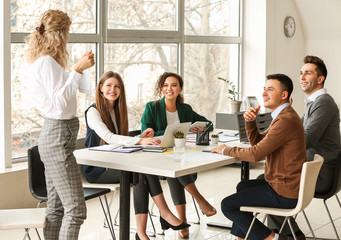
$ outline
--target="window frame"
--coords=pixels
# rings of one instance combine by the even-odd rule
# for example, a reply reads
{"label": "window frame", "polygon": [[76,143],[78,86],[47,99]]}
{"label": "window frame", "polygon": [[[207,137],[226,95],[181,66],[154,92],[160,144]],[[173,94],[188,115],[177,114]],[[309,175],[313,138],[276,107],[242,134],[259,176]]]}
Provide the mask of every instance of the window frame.
{"label": "window frame", "polygon": [[[178,68],[177,71],[180,75],[184,75],[184,45],[188,43],[201,44],[239,44],[238,82],[237,86],[240,91],[241,79],[242,47],[242,18],[243,0],[239,0],[239,37],[213,36],[196,36],[184,34],[185,25],[185,0],[176,0],[176,30],[169,31],[161,30],[140,30],[118,29],[107,29],[107,10],[108,6],[107,1],[96,0],[96,33],[89,33],[85,34],[79,33],[71,33],[69,43],[95,43],[97,48],[96,65],[96,79],[98,80],[104,71],[104,43],[168,43],[177,44],[178,48],[177,64]],[[2,153],[0,161],[0,168],[9,167],[17,160],[12,160],[12,148],[11,141],[12,137],[11,130],[11,106],[11,92],[5,89],[11,89],[10,64],[12,59],[1,56],[4,60],[4,83],[0,88],[3,96],[1,99],[1,111],[4,112],[0,127],[4,134],[0,140],[0,149]],[[5,37],[8,33],[11,37],[10,41],[4,37],[0,40],[4,41],[5,48],[3,55],[10,56],[11,43],[25,43],[24,39],[30,33],[11,33],[10,20],[10,1],[3,1],[1,12],[2,11],[4,15],[2,26],[4,26],[2,33]]]}

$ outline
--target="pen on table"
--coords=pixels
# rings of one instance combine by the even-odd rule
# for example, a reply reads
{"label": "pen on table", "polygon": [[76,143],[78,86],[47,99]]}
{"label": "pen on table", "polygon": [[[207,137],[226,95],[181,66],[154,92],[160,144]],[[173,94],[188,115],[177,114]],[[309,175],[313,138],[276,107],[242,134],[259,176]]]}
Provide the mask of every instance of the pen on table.
{"label": "pen on table", "polygon": [[222,131],[220,132],[218,132],[217,135],[222,134],[224,132]]}

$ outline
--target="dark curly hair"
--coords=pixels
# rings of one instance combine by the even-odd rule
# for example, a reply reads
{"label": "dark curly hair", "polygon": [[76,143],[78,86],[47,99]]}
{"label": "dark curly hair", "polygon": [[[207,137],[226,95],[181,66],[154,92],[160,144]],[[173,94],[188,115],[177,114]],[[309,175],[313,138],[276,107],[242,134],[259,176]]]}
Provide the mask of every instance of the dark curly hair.
{"label": "dark curly hair", "polygon": [[[180,86],[181,90],[183,89],[183,80],[181,76],[175,73],[169,72],[165,72],[161,75],[160,75],[156,83],[155,88],[155,93],[154,93],[156,97],[161,98],[162,94],[162,89],[166,79],[169,77],[173,77],[177,78]],[[176,101],[182,103],[184,102],[184,98],[182,94],[180,92],[179,95],[177,97]]]}

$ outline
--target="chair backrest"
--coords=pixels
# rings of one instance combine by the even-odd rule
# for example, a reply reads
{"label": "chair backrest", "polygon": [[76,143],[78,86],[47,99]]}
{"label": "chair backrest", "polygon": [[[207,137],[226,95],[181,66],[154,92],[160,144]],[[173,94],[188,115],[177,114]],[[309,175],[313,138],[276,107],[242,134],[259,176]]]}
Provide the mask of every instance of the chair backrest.
{"label": "chair backrest", "polygon": [[30,191],[33,197],[41,201],[47,201],[47,194],[45,176],[45,170],[43,162],[41,161],[38,149],[38,146],[34,146],[29,149],[28,150],[28,169],[29,185]]}
{"label": "chair backrest", "polygon": [[334,180],[335,186],[333,186],[334,190],[333,193],[334,191],[333,195],[337,194],[340,190],[341,192],[341,151],[338,156],[338,158],[336,163],[336,167],[335,171],[336,170],[334,174]]}
{"label": "chair backrest", "polygon": [[141,130],[131,130],[133,131],[129,131],[128,135],[132,137],[136,136],[140,134],[141,134]]}
{"label": "chair backrest", "polygon": [[340,151],[337,157],[335,169],[333,178],[332,185],[329,191],[327,192],[319,193],[315,193],[315,198],[326,199],[328,199],[338,193],[341,189],[341,153]]}
{"label": "chair backrest", "polygon": [[302,169],[299,192],[298,201],[295,211],[299,212],[307,207],[310,203],[314,196],[316,184],[318,176],[320,170],[324,160],[322,156],[315,154],[314,159],[313,161],[307,162],[304,163]]}

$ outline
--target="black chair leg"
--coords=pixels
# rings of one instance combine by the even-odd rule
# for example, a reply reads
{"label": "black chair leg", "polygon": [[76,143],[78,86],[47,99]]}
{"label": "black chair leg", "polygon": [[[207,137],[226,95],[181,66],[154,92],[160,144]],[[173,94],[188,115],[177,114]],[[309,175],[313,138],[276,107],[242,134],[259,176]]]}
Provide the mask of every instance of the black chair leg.
{"label": "black chair leg", "polygon": [[324,200],[324,204],[328,214],[330,220],[333,227],[335,233],[338,240],[340,240],[340,238],[337,231],[333,220],[330,212],[327,206],[326,201],[327,200]]}
{"label": "black chair leg", "polygon": [[254,217],[252,221],[248,230],[244,239],[247,240],[251,231],[252,228],[257,217],[259,213],[255,213],[254,216]]}
{"label": "black chair leg", "polygon": [[31,240],[29,233],[30,228],[29,230],[29,228],[25,228],[25,235],[23,239],[24,240],[27,238],[30,240]]}
{"label": "black chair leg", "polygon": [[341,209],[341,203],[336,193],[335,196],[337,200],[340,207]]}
{"label": "black chair leg", "polygon": [[198,220],[195,222],[192,223],[196,224],[200,224],[200,217],[197,205],[195,200],[193,196],[192,197],[193,203],[195,208]]}
{"label": "black chair leg", "polygon": [[306,221],[312,235],[313,235],[313,239],[315,240],[316,238],[314,232],[308,219],[304,210],[302,212]]}
{"label": "black chair leg", "polygon": [[156,231],[155,226],[153,221],[152,216],[150,212],[151,211],[148,211],[148,215],[150,219],[152,225],[153,231],[153,235],[150,236],[152,237],[156,237]]}
{"label": "black chair leg", "polygon": [[290,217],[287,217],[287,219],[289,226],[290,229],[293,237],[294,237],[294,240],[298,240],[295,233],[294,229],[291,222]]}
{"label": "black chair leg", "polygon": [[110,212],[110,208],[105,194],[104,196],[106,207],[106,211],[104,205],[102,201],[101,197],[98,197],[100,201],[101,206],[106,220],[108,227],[112,236],[113,240],[116,240],[115,233],[114,234],[114,229],[111,216]]}

